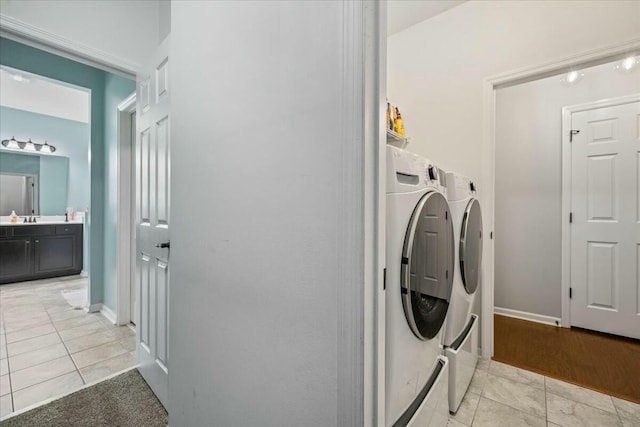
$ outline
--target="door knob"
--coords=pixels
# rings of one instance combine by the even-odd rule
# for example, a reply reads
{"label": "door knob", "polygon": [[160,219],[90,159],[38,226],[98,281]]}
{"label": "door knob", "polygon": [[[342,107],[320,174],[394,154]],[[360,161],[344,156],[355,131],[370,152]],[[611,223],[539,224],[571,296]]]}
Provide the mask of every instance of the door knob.
{"label": "door knob", "polygon": [[165,248],[169,249],[170,247],[170,242],[166,242],[164,243],[160,243],[156,244],[156,247],[159,248]]}

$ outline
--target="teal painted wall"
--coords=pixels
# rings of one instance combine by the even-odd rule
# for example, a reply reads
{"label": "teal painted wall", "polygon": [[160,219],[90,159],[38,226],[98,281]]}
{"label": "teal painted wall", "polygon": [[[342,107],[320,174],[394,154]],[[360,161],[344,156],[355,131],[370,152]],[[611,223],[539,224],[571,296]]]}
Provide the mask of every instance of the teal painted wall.
{"label": "teal painted wall", "polygon": [[40,156],[40,172],[39,187],[40,215],[63,215],[67,206],[67,191],[69,187],[69,158],[56,156]]}
{"label": "teal painted wall", "polygon": [[1,151],[0,154],[0,173],[21,174],[27,174],[39,176],[40,172],[40,166],[39,157]]}
{"label": "teal painted wall", "polygon": [[[105,80],[105,124],[115,124],[115,126],[109,125],[105,126],[105,197],[104,201],[105,211],[105,237],[104,241],[105,247],[104,255],[105,277],[105,283],[117,284],[117,210],[118,204],[117,200],[118,154],[117,145],[118,141],[117,122],[117,106],[125,99],[135,91],[135,83],[111,74],[107,74]],[[117,299],[116,286],[104,286],[104,304],[115,311]]]}
{"label": "teal painted wall", "polygon": [[[104,183],[110,178],[106,172],[106,149],[109,143],[107,139],[115,135],[117,124],[114,120],[115,114],[106,115],[106,109],[112,105],[111,101],[107,102],[106,94],[109,73],[59,56],[0,37],[0,64],[85,88],[91,91],[90,158],[90,211],[88,215],[90,298],[90,305],[104,302],[105,288],[113,288],[115,293],[115,282],[111,283],[106,282],[104,261],[105,257],[105,212],[107,217],[116,216],[116,212],[110,211],[105,205],[107,185]],[[127,82],[130,86],[129,94],[134,91],[136,85],[133,81],[117,76],[112,76],[109,85],[110,90],[114,88],[122,89],[119,85],[126,86]],[[113,310],[115,305],[106,305]]]}
{"label": "teal painted wall", "polygon": [[41,205],[41,215],[63,215],[67,206],[72,207],[77,211],[90,208],[90,175],[89,162],[90,124],[6,107],[0,107],[0,139],[6,139],[14,136],[19,140],[26,140],[30,138],[38,143],[45,140],[56,147],[55,155],[41,155],[42,158],[51,158],[63,156],[68,158],[68,184],[66,196],[61,210],[59,202],[55,202],[51,193],[40,193],[41,204],[44,196],[53,202],[55,207],[46,210],[46,205]]}

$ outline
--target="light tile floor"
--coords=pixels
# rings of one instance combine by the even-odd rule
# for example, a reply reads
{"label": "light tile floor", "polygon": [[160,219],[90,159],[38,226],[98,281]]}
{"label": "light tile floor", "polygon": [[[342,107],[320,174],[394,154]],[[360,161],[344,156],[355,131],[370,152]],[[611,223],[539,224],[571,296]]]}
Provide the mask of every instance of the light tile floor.
{"label": "light tile floor", "polygon": [[[115,327],[99,313],[87,314],[81,307],[86,299],[87,280],[73,276],[0,286],[0,417],[50,398],[71,392],[87,383],[94,382],[134,365],[135,361],[135,335],[129,327]],[[640,426],[640,405],[626,401],[494,361],[486,361],[480,363],[458,413],[449,420],[449,427],[555,426],[570,427]]]}
{"label": "light tile floor", "polygon": [[87,383],[98,381],[110,375],[135,365],[135,333],[127,326],[117,327],[99,313],[88,313],[82,308],[86,300],[88,280],[77,276],[66,277],[3,285],[0,286],[0,417],[50,398],[71,392]]}
{"label": "light tile floor", "polygon": [[479,363],[470,386],[456,415],[450,417],[448,426],[453,427],[469,426],[476,427],[537,427],[557,426],[568,427],[640,427],[640,405],[514,367],[496,361],[484,361]]}

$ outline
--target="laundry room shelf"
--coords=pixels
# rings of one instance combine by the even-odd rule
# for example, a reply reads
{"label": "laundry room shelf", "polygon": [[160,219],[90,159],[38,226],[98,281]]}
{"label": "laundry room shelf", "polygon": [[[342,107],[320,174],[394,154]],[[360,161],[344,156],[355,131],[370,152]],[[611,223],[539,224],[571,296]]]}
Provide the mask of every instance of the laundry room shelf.
{"label": "laundry room shelf", "polygon": [[387,140],[387,144],[389,144],[397,147],[402,149],[406,147],[409,143],[410,139],[406,137],[404,137],[393,131],[389,129],[386,130]]}

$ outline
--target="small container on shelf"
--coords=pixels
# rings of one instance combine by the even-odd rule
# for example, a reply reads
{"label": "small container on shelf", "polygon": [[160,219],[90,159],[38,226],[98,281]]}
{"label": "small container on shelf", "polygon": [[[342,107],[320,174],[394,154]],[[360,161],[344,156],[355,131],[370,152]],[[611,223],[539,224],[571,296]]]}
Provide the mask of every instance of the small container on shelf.
{"label": "small container on shelf", "polygon": [[402,115],[397,107],[393,105],[387,100],[386,123],[387,143],[400,148],[405,148],[409,142],[409,138],[406,137]]}
{"label": "small container on shelf", "polygon": [[403,120],[401,114],[398,108],[396,106],[396,125],[395,132],[404,137],[405,133],[403,122]]}
{"label": "small container on shelf", "polygon": [[397,147],[403,149],[407,146],[410,141],[410,138],[405,137],[387,128],[386,133],[387,144],[389,144]]}

